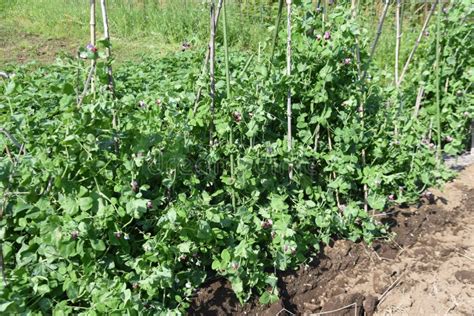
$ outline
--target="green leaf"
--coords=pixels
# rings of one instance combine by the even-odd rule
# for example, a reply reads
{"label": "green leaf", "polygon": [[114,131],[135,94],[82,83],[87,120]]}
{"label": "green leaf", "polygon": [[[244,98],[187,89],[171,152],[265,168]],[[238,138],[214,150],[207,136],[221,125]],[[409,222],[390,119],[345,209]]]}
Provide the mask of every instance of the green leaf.
{"label": "green leaf", "polygon": [[91,209],[93,204],[93,199],[90,197],[82,197],[84,198],[79,198],[78,202],[79,206],[82,211],[87,211]]}
{"label": "green leaf", "polygon": [[227,263],[230,262],[230,258],[231,258],[229,251],[226,249],[225,249],[221,252],[221,256],[223,263]]}
{"label": "green leaf", "polygon": [[100,252],[105,251],[106,247],[104,241],[103,241],[99,239],[94,239],[90,240],[92,248],[95,250]]}

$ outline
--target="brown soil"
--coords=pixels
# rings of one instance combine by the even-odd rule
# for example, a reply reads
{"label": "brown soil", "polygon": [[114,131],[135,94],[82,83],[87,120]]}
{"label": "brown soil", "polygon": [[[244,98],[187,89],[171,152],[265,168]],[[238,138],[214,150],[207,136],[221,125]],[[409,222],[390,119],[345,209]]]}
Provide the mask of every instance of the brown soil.
{"label": "brown soil", "polygon": [[430,201],[424,200],[416,207],[391,209],[385,216],[379,216],[381,222],[389,223],[395,236],[391,241],[375,243],[370,247],[362,243],[339,240],[324,248],[320,255],[309,264],[301,267],[296,271],[287,272],[279,274],[280,301],[269,306],[259,306],[256,300],[243,306],[239,304],[228,283],[222,279],[214,281],[198,291],[189,313],[195,315],[331,315],[474,315],[474,164],[462,170],[456,180],[447,184],[442,192],[433,189],[434,198]]}
{"label": "brown soil", "polygon": [[14,37],[7,32],[5,27],[5,30],[0,30],[0,63],[12,63],[21,64],[35,60],[41,64],[53,62],[60,52],[74,55],[77,50],[78,46],[73,44],[69,39],[57,39],[45,38],[37,35],[21,32],[16,33]]}

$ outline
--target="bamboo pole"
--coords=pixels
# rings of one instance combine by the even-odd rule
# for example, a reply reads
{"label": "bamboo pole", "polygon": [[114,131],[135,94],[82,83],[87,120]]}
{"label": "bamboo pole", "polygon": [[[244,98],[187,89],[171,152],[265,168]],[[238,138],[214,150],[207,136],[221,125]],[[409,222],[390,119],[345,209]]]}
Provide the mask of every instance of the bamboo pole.
{"label": "bamboo pole", "polygon": [[113,96],[114,93],[114,85],[112,68],[111,61],[111,56],[110,37],[108,21],[107,9],[106,4],[106,0],[100,0],[102,16],[103,25],[104,33],[104,39],[106,40],[107,44],[106,50],[107,64],[107,71],[108,81],[109,87],[108,85],[109,92],[110,90]]}
{"label": "bamboo pole", "polygon": [[376,36],[373,43],[371,47],[369,58],[363,74],[362,76],[362,80],[364,80],[366,76],[368,68],[370,65],[373,59],[378,42],[382,32],[384,21],[385,21],[389,6],[390,2],[390,0],[385,0],[385,4],[381,15],[378,24]]}
{"label": "bamboo pole", "polygon": [[[104,38],[106,42],[106,46],[107,70],[108,84],[108,88],[113,98],[115,94],[115,90],[113,76],[112,68],[111,61],[112,63],[111,56],[111,46],[109,29],[107,9],[106,0],[100,0],[102,17],[103,26]],[[115,109],[112,109],[112,126],[115,132],[117,130],[117,118]],[[119,149],[119,142],[116,136],[114,136],[114,143],[115,151],[118,155]]]}
{"label": "bamboo pole", "polygon": [[278,8],[278,12],[275,24],[275,30],[273,36],[273,40],[271,50],[270,58],[270,62],[273,63],[274,54],[277,40],[280,24],[281,17],[283,9],[283,0],[279,0]]}
{"label": "bamboo pole", "polygon": [[215,5],[212,1],[210,9],[210,37],[209,50],[210,54],[209,61],[210,68],[209,72],[210,76],[210,90],[211,104],[210,109],[211,113],[210,132],[210,145],[213,146],[213,131],[215,104],[215,69],[214,65],[215,59],[215,34],[216,30],[215,17]]}
{"label": "bamboo pole", "polygon": [[421,104],[422,98],[423,100],[424,91],[424,87],[422,86],[420,86],[418,90],[415,106],[414,112],[413,114],[413,118],[417,118]]}
{"label": "bamboo pole", "polygon": [[470,154],[473,155],[474,155],[474,119],[472,119],[471,124],[471,145]]}
{"label": "bamboo pole", "polygon": [[[224,0],[223,5],[223,24],[224,46],[225,60],[226,82],[226,88],[227,100],[230,101],[232,97],[231,93],[231,89],[229,63],[228,41],[227,34],[227,21],[226,8],[227,6]],[[234,154],[235,153],[231,152],[230,159],[230,171],[233,184],[235,180],[235,166],[234,168],[235,160]],[[231,199],[232,207],[235,211],[236,207],[236,202],[234,189],[232,187],[231,194]],[[230,129],[229,142],[232,146],[234,142],[233,137],[233,127],[231,124]]]}
{"label": "bamboo pole", "polygon": [[[328,145],[330,151],[332,151],[333,150],[331,137],[329,128],[327,129]],[[336,196],[336,201],[338,209],[341,209],[341,205],[339,195],[339,190],[337,189],[335,190]],[[336,177],[336,173],[333,171],[331,175],[332,175],[332,178],[335,182]]]}
{"label": "bamboo pole", "polygon": [[[286,0],[287,6],[287,70],[287,76],[290,77],[291,75],[291,13],[292,15],[291,8],[292,0]],[[291,155],[292,147],[292,104],[291,93],[291,89],[289,86],[287,96],[287,133],[288,131],[287,140],[287,146],[289,154]],[[293,165],[291,162],[289,165],[289,179],[292,180],[293,176]]]}
{"label": "bamboo pole", "polygon": [[[364,117],[366,97],[366,92],[363,88],[363,96],[359,108],[359,112],[361,121],[362,131],[365,132],[365,126]],[[361,81],[361,71],[360,50],[357,36],[355,38],[356,50],[356,58],[358,73],[358,77]],[[368,210],[368,186],[364,182],[363,186],[364,198],[364,211],[367,212]],[[351,13],[354,24],[357,18],[357,7],[356,0],[351,0]],[[361,153],[362,167],[365,168],[366,164],[366,153],[365,148],[361,148]]]}
{"label": "bamboo pole", "polygon": [[[96,9],[95,4],[95,0],[90,0],[90,43],[94,48],[96,45],[96,26],[95,13]],[[95,92],[95,84],[94,75],[93,73],[91,80],[91,84],[90,82],[92,92]],[[96,61],[94,58],[91,62],[91,70],[92,68],[95,73],[95,69]]]}
{"label": "bamboo pole", "polygon": [[[218,21],[220,16],[221,10],[223,4],[223,0],[219,0],[219,1],[216,13],[214,14],[214,18],[215,32],[217,31]],[[211,44],[209,43],[205,58],[201,72],[201,76],[203,76],[206,72],[210,57],[210,48]],[[202,86],[200,86],[197,91],[196,96],[195,102],[193,110],[193,114],[195,114],[197,110],[198,103],[200,99],[202,91]]]}
{"label": "bamboo pole", "polygon": [[425,20],[421,30],[417,39],[414,45],[406,62],[398,80],[398,84],[400,85],[408,68],[413,57],[416,51],[416,50],[420,43],[424,33],[430,20],[432,15],[433,15],[434,11],[439,0],[436,0],[432,5],[430,10]]}
{"label": "bamboo pole", "polygon": [[401,12],[401,0],[397,0],[396,13],[396,38],[395,59],[395,83],[397,87],[399,86],[398,82],[399,74],[399,56],[401,40],[401,22],[400,18]]}
{"label": "bamboo pole", "polygon": [[[360,81],[361,78],[361,70],[360,51],[358,38],[359,37],[355,36],[355,45],[356,51],[355,56],[358,73],[358,77]],[[358,0],[352,0],[351,3],[351,13],[353,21],[355,22],[357,15],[357,5],[356,1]]]}
{"label": "bamboo pole", "polygon": [[88,88],[92,81],[93,76],[96,67],[95,62],[91,67],[88,74],[84,87],[83,91],[79,97],[77,107],[79,108],[82,104],[83,100],[87,93]]}
{"label": "bamboo pole", "polygon": [[441,45],[440,41],[441,35],[441,23],[442,5],[439,5],[437,12],[436,35],[436,60],[435,64],[436,80],[436,102],[437,138],[437,148],[436,155],[438,159],[442,160],[441,153],[441,90],[440,83],[441,77],[441,69],[440,65],[441,51]]}

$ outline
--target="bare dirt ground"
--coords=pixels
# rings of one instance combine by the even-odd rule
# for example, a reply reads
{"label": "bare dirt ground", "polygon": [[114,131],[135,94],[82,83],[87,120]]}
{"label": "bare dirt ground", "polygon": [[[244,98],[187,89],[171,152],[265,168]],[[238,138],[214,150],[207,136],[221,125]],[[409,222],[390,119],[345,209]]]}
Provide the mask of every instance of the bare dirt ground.
{"label": "bare dirt ground", "polygon": [[6,28],[2,30],[2,26],[0,23],[0,64],[9,63],[23,64],[34,60],[41,64],[53,62],[58,54],[61,52],[72,54],[76,51],[78,46],[65,39],[53,39],[43,38],[36,35],[19,32],[13,37],[6,30]]}
{"label": "bare dirt ground", "polygon": [[454,168],[460,170],[460,174],[441,191],[433,189],[431,199],[422,199],[418,205],[407,208],[395,208],[388,211],[386,215],[378,217],[380,221],[389,224],[395,236],[391,241],[375,243],[370,247],[365,244],[339,240],[328,246],[308,265],[298,270],[279,274],[280,301],[270,306],[260,306],[254,302],[241,307],[225,280],[213,281],[197,293],[189,313],[195,315],[357,315],[474,315],[474,166],[471,158],[448,162]]}

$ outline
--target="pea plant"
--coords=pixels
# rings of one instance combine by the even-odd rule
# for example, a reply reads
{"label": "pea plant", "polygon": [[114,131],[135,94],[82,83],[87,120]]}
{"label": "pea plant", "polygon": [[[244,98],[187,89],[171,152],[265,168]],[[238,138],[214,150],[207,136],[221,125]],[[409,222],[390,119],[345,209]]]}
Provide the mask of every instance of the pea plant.
{"label": "pea plant", "polygon": [[[371,62],[372,41],[346,6],[336,6],[327,11],[317,10],[308,2],[291,5],[291,59],[286,46],[289,28],[277,29],[272,54],[235,52],[217,39],[210,63],[214,63],[214,94],[197,97],[195,91],[206,91],[210,80],[202,75],[202,52],[187,50],[155,60],[146,58],[114,68],[114,97],[105,92],[110,84],[110,41],[98,41],[97,46],[83,48],[82,55],[97,62],[96,93],[85,94],[78,108],[78,98],[85,89],[87,70],[82,60],[65,56],[52,66],[12,66],[0,89],[0,149],[0,216],[1,264],[0,313],[67,314],[184,314],[196,289],[212,277],[227,278],[241,303],[256,295],[264,305],[278,299],[278,271],[296,268],[336,237],[369,243],[387,235],[387,228],[371,215],[395,204],[415,202],[428,186],[439,185],[454,175],[439,163],[433,136],[440,132],[442,151],[453,156],[465,150],[469,139],[468,124],[474,113],[472,98],[472,34],[466,19],[473,10],[465,0],[433,15],[437,19],[438,41],[432,24],[399,88],[392,84],[394,78]],[[432,75],[436,49],[440,52],[438,58],[440,86]],[[436,106],[440,106],[440,127],[435,126]],[[288,96],[291,95],[291,123],[288,127]],[[291,148],[288,144],[288,131],[291,127]]]}

